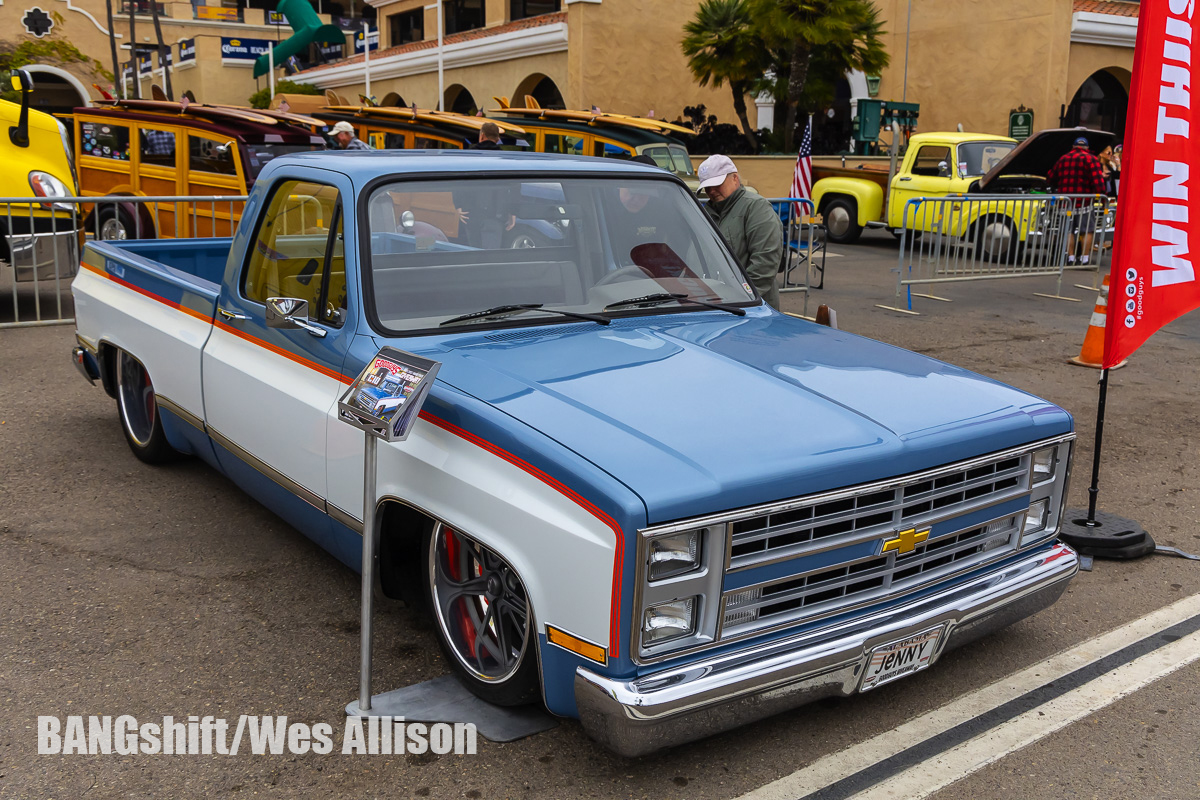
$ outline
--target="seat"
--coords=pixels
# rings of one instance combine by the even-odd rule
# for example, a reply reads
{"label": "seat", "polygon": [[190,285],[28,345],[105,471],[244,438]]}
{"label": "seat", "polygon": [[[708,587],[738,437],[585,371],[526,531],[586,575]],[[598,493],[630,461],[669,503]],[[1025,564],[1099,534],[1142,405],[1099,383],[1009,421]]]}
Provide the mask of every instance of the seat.
{"label": "seat", "polygon": [[[793,211],[794,203],[788,203],[779,210],[785,245],[778,272],[783,276],[780,292],[805,291],[810,288],[823,289],[826,254],[826,228],[821,217],[802,212],[797,216]],[[802,275],[804,280],[796,280],[795,275]],[[812,280],[815,271],[816,282]]]}

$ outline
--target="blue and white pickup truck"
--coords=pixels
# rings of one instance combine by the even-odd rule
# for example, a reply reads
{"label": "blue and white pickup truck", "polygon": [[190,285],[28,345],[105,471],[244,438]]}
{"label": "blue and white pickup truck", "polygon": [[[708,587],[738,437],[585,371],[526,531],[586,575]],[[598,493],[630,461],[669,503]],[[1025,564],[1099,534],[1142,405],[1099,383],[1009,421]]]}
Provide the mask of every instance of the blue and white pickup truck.
{"label": "blue and white pickup truck", "polygon": [[[276,159],[262,172],[233,239],[90,243],[73,286],[78,330],[75,363],[113,397],[132,452],[147,463],[189,454],[204,459],[354,570],[361,568],[364,433],[338,420],[337,400],[383,344],[442,362],[435,383],[407,442],[379,445],[379,588],[430,609],[451,666],[472,691],[496,704],[543,702],[553,714],[579,718],[589,734],[620,754],[640,754],[711,734],[825,696],[865,691],[929,667],[944,651],[1051,605],[1078,570],[1076,553],[1056,541],[1070,469],[1074,422],[1064,410],[1016,389],[923,356],[777,313],[761,301],[685,184],[643,164],[514,153],[309,153]],[[546,221],[563,235],[549,246],[509,249],[496,233],[516,218]]]}

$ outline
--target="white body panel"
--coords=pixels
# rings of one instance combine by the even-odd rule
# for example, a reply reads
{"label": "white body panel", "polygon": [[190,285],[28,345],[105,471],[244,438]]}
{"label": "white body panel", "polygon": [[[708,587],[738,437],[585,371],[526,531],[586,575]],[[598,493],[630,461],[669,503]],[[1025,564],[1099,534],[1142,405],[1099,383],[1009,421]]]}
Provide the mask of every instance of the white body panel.
{"label": "white body panel", "polygon": [[[516,570],[526,586],[542,633],[547,623],[609,648],[611,599],[617,534],[607,525],[559,491],[514,464],[465,439],[424,420],[418,420],[406,443],[379,443],[378,496],[400,498],[502,554]],[[328,456],[329,502],[360,521],[362,517],[364,433],[330,416]]]}
{"label": "white body panel", "polygon": [[85,267],[72,282],[78,333],[94,346],[102,339],[130,353],[146,368],[152,379],[156,393],[201,419],[205,416],[201,382],[201,353],[211,329],[211,322],[126,287]]}
{"label": "white body panel", "polygon": [[[217,326],[204,352],[203,377],[208,425],[216,432],[319,497],[325,497],[325,424],[343,387],[340,381],[239,337]],[[305,331],[290,331],[301,336],[309,336]]]}

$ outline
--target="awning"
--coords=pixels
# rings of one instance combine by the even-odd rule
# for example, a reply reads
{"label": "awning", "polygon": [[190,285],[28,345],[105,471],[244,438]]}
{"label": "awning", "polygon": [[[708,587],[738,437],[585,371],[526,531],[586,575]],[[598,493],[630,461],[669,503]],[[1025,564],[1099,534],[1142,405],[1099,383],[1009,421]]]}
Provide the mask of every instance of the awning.
{"label": "awning", "polygon": [[[273,47],[274,65],[278,67],[291,56],[306,52],[310,44],[315,43],[325,46],[345,46],[345,34],[337,25],[327,24],[323,25],[308,0],[280,0],[276,10],[283,14],[296,33]],[[255,60],[254,78],[267,74],[270,68],[270,58],[264,54]]]}

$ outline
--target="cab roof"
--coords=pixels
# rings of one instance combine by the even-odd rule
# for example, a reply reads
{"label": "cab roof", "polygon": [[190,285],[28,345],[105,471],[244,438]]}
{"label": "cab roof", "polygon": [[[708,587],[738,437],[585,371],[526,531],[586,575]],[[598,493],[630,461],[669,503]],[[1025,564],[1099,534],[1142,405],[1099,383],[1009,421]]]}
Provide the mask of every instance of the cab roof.
{"label": "cab roof", "polygon": [[661,168],[625,159],[601,158],[515,151],[469,150],[351,150],[347,151],[319,151],[291,154],[272,159],[258,179],[262,181],[293,164],[329,170],[345,174],[357,183],[364,184],[382,175],[394,175],[399,178],[432,175],[439,177],[471,177],[488,173],[534,173],[555,174],[570,173],[584,177],[601,174],[625,174],[638,177],[678,179],[671,173]]}
{"label": "cab roof", "polygon": [[931,132],[927,133],[920,133],[912,135],[909,140],[909,147],[932,142],[958,144],[977,141],[1000,142],[1016,142],[1016,140],[1006,136],[980,133],[958,132]]}

